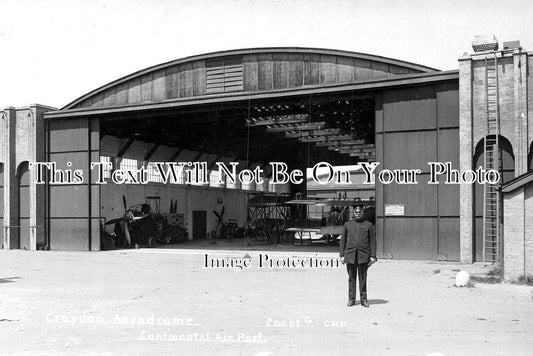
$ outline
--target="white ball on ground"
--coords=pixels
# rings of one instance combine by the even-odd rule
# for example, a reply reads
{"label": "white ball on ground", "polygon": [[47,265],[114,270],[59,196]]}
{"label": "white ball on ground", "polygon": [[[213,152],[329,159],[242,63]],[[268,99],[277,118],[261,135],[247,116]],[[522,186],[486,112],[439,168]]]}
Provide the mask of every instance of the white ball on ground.
{"label": "white ball on ground", "polygon": [[456,280],[455,285],[458,287],[463,287],[468,285],[470,277],[468,273],[465,271],[461,271],[456,274]]}

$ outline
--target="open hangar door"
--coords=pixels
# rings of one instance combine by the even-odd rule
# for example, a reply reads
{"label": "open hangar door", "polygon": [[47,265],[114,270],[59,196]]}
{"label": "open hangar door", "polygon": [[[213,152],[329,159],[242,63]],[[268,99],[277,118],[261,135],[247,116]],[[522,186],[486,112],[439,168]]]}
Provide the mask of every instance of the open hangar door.
{"label": "open hangar door", "polygon": [[[321,160],[336,165],[349,165],[365,160],[382,162],[378,169],[422,168],[420,184],[411,186],[376,184],[376,200],[378,252],[396,259],[458,259],[459,243],[458,186],[428,186],[422,178],[427,178],[427,161],[448,161],[458,167],[458,84],[453,82],[383,90],[364,94],[347,91],[183,106],[166,109],[102,114],[89,118],[49,120],[48,161],[64,162],[74,160],[88,172],[89,161],[110,160],[117,167],[140,167],[150,162],[166,162],[175,161],[206,162],[209,169],[216,172],[214,162],[239,162],[239,169],[261,166],[269,175],[268,162],[286,162],[289,168],[305,170]],[[153,181],[148,184],[95,184],[96,177],[91,176],[91,184],[49,187],[49,230],[52,249],[86,250],[99,248],[99,218],[113,219],[123,215],[122,195],[126,197],[128,206],[144,202],[147,196],[159,194],[161,211],[170,210],[170,202],[178,201],[176,212],[183,214],[189,240],[193,235],[193,211],[205,211],[205,235],[217,229],[218,221],[213,211],[220,212],[225,207],[224,220],[235,219],[240,227],[247,223],[248,193],[307,193],[305,185],[273,186],[267,183],[260,185],[246,185],[218,184],[216,173],[209,173],[209,184],[162,184],[155,172],[151,172]],[[404,205],[403,215],[389,215],[386,209],[396,205]]]}
{"label": "open hangar door", "polygon": [[[376,160],[376,152],[383,149],[377,141],[376,120],[378,113],[375,91],[404,83],[434,81],[442,77],[434,69],[388,58],[334,50],[291,48],[272,48],[220,52],[185,58],[148,68],[105,85],[79,98],[57,112],[45,115],[48,121],[47,159],[74,159],[87,173],[90,163],[100,160],[114,163],[113,169],[134,169],[151,166],[147,162],[164,161],[207,162],[209,180],[201,184],[188,184],[178,177],[172,185],[162,183],[152,170],[149,184],[113,184],[95,185],[92,176],[86,185],[48,187],[48,237],[56,239],[49,247],[58,246],[62,249],[98,249],[97,236],[101,218],[112,219],[124,215],[124,206],[143,202],[150,193],[160,197],[160,207],[181,213],[190,238],[207,234],[220,226],[221,208],[225,207],[225,219],[235,219],[239,225],[248,223],[247,207],[249,193],[309,195],[305,184],[272,185],[268,180],[261,184],[234,184],[217,182],[213,162],[239,162],[239,170],[261,168],[270,180],[269,162],[285,162],[289,170],[298,169],[302,171],[322,160],[336,166]],[[193,233],[193,211],[198,212],[196,222],[202,232]],[[339,192],[333,188],[330,193],[336,196]]]}
{"label": "open hangar door", "polygon": [[[178,111],[141,115],[136,117],[118,118],[114,117],[102,119],[101,146],[101,160],[112,164],[113,169],[104,171],[107,184],[102,185],[101,215],[106,221],[122,217],[125,211],[124,207],[129,210],[141,210],[144,203],[149,203],[151,213],[165,218],[165,228],[178,225],[181,229],[179,236],[165,233],[161,234],[158,226],[154,234],[157,239],[156,243],[173,243],[196,239],[205,239],[210,232],[217,229],[218,220],[214,212],[220,213],[224,208],[224,216],[244,224],[246,209],[246,191],[232,187],[226,188],[226,184],[219,184],[212,173],[217,167],[215,162],[227,163],[238,158],[224,156],[204,147],[210,140],[207,135],[215,131],[209,129],[209,121],[201,117],[196,111]],[[110,178],[114,170],[134,171],[143,168],[145,172],[147,183],[129,179],[123,184],[114,184]],[[154,162],[161,162],[162,169],[167,172],[171,169],[166,162],[205,162],[205,166],[187,166],[183,169],[176,169],[176,179],[170,178],[165,182]],[[199,172],[201,181],[207,178],[207,182],[193,182]],[[154,228],[149,226],[147,231],[153,232]],[[140,241],[141,246],[149,241]],[[194,120],[200,121],[195,125]]]}
{"label": "open hangar door", "polygon": [[[317,95],[308,95],[270,99],[240,101],[185,107],[162,111],[131,113],[100,117],[100,160],[113,163],[113,168],[135,170],[145,166],[149,182],[145,184],[113,184],[109,179],[112,171],[105,171],[107,184],[101,185],[100,215],[108,221],[123,215],[124,210],[123,195],[128,206],[145,202],[147,196],[159,196],[159,210],[164,214],[172,210],[183,216],[183,223],[188,232],[188,239],[200,238],[204,235],[211,235],[219,229],[219,216],[224,208],[223,222],[233,221],[242,228],[247,224],[249,194],[286,194],[293,197],[296,192],[306,194],[306,184],[270,185],[270,162],[285,162],[290,170],[297,168],[305,172],[306,168],[322,161],[335,165],[349,165],[361,160],[374,161],[374,102],[367,96],[354,96],[354,92],[343,92]],[[181,171],[177,182],[164,184],[153,162],[206,162],[208,183],[187,183],[187,170]],[[233,184],[228,180],[219,184],[217,162],[221,162],[230,167],[229,162],[239,162],[237,171],[259,167],[263,170],[263,184]],[[200,220],[205,220],[204,227]]]}

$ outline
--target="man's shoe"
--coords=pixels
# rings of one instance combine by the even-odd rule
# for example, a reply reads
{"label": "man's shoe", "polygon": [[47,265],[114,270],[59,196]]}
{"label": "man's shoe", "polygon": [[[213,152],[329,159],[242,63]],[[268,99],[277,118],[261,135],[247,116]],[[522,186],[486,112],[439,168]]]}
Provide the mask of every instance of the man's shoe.
{"label": "man's shoe", "polygon": [[355,301],[351,300],[349,302],[348,300],[347,306],[350,307],[354,306],[355,305]]}
{"label": "man's shoe", "polygon": [[364,307],[368,308],[369,306],[369,305],[368,301],[364,300],[366,301],[361,301],[361,305]]}

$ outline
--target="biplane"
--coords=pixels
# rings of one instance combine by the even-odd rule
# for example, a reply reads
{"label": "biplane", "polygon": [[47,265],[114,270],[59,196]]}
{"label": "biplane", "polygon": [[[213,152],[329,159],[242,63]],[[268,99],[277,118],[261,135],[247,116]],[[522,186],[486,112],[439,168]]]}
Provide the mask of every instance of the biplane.
{"label": "biplane", "polygon": [[322,242],[329,244],[339,240],[344,228],[344,223],[350,219],[350,207],[356,204],[360,204],[365,206],[365,218],[375,224],[375,201],[372,199],[366,200],[362,200],[358,198],[352,199],[300,199],[290,200],[284,203],[290,205],[295,205],[296,211],[294,222],[296,226],[285,229],[286,232],[293,233],[292,244],[298,239],[302,245],[305,239],[310,243],[317,242]]}
{"label": "biplane", "polygon": [[250,243],[255,242],[279,243],[284,236],[287,224],[291,219],[291,207],[284,203],[290,199],[289,195],[283,194],[261,193],[259,194],[250,194],[250,198],[248,202],[248,206],[247,235]]}

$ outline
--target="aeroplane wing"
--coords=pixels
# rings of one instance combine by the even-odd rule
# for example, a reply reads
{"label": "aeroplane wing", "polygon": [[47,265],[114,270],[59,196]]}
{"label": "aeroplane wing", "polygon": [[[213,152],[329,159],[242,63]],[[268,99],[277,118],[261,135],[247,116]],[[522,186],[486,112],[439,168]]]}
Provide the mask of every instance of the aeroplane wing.
{"label": "aeroplane wing", "polygon": [[291,227],[293,228],[289,228],[285,229],[285,231],[292,232],[302,232],[307,233],[312,232],[317,233],[322,229],[316,228],[311,228],[295,227]]}
{"label": "aeroplane wing", "polygon": [[326,226],[321,228],[318,233],[321,234],[326,235],[341,235],[343,231],[344,226],[334,225],[330,226]]}

